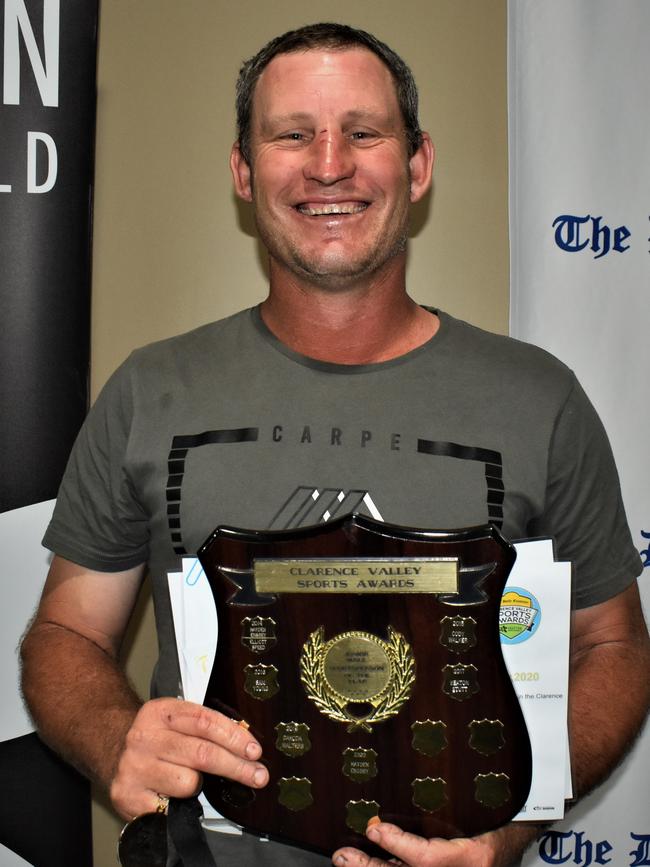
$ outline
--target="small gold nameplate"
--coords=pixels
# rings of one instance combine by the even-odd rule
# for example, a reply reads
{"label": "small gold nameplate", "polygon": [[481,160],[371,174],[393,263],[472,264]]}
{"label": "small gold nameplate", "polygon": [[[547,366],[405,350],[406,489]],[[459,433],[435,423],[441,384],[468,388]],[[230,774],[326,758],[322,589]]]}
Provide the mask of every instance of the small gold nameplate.
{"label": "small gold nameplate", "polygon": [[511,799],[510,780],[506,773],[493,773],[479,774],[474,778],[475,788],[475,797],[476,801],[485,806],[497,809],[502,806]]}
{"label": "small gold nameplate", "polygon": [[276,748],[281,752],[290,757],[300,757],[311,749],[311,743],[309,737],[309,727],[306,723],[288,722],[280,722],[274,727],[277,733]]}
{"label": "small gold nameplate", "polygon": [[365,834],[368,822],[372,818],[379,815],[380,805],[375,801],[360,800],[356,801],[347,801],[346,825],[352,830],[360,834]]}
{"label": "small gold nameplate", "polygon": [[300,811],[305,809],[313,804],[313,798],[311,790],[311,781],[306,778],[289,777],[291,778],[282,778],[277,782],[280,790],[278,797],[278,802],[288,809],[295,812]]}
{"label": "small gold nameplate", "polygon": [[406,558],[402,558],[298,559],[276,559],[258,558],[254,563],[255,590],[261,594],[288,593],[430,593],[452,594],[458,592],[458,560],[454,558]]}
{"label": "small gold nameplate", "polygon": [[377,763],[377,752],[373,749],[366,749],[359,747],[357,748],[346,748],[343,752],[344,763],[342,769],[343,774],[353,781],[359,783],[367,781],[376,777],[378,772]]}
{"label": "small gold nameplate", "polygon": [[414,805],[427,812],[433,812],[439,809],[448,803],[447,786],[446,782],[440,778],[435,778],[428,777],[424,778],[417,778],[412,782],[413,796],[412,801]]}
{"label": "small gold nameplate", "polygon": [[423,721],[415,721],[411,726],[412,734],[412,745],[414,749],[423,754],[428,756],[435,757],[448,746],[448,742],[446,734],[447,726],[443,721],[433,721],[428,719]]}

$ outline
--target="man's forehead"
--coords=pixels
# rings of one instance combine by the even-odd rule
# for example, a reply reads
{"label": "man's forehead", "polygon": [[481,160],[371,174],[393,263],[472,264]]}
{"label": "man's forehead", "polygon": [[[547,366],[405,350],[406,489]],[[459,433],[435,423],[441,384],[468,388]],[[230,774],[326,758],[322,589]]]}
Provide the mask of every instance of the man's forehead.
{"label": "man's forehead", "polygon": [[253,116],[258,108],[265,115],[268,110],[278,108],[282,114],[285,107],[289,113],[309,113],[314,107],[313,103],[300,105],[304,96],[319,96],[347,81],[346,87],[362,81],[367,98],[364,104],[349,107],[350,112],[377,109],[379,102],[387,111],[398,107],[396,89],[391,72],[379,57],[365,47],[352,46],[343,48],[325,49],[312,49],[281,54],[274,57],[260,75],[253,94]]}

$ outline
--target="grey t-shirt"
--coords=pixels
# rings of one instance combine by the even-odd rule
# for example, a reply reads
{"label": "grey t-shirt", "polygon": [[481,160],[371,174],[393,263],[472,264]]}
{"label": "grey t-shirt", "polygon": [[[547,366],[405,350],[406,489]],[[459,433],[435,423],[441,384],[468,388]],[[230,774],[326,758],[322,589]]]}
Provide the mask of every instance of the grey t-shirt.
{"label": "grey t-shirt", "polygon": [[571,371],[541,349],[483,331],[440,312],[441,328],[425,345],[397,359],[369,365],[341,365],[304,358],[284,346],[266,329],[256,308],[134,352],[110,379],[88,417],[72,453],[44,544],[60,555],[96,571],[117,571],[148,562],[152,578],[161,652],[154,693],[175,694],[178,676],[166,582],[166,572],[178,571],[182,555],[193,556],[217,525],[277,529],[312,524],[354,511],[397,524],[440,529],[495,522],[510,540],[533,536],[554,536],[558,557],[575,563],[574,605],[580,607],[596,604],[623,590],[642,569],[627,527],[615,467],[603,426]]}

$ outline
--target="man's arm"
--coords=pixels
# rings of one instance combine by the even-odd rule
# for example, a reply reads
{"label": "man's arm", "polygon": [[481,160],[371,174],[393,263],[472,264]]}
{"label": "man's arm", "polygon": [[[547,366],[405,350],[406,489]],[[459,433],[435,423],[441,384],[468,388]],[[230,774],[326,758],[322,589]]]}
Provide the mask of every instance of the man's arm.
{"label": "man's arm", "polygon": [[[647,674],[650,663],[650,643],[641,607],[637,583],[602,604],[575,611],[572,617],[569,722],[574,789],[579,798],[605,778],[620,760],[633,741],[645,718],[650,700],[650,681]],[[528,823],[513,823],[499,830],[473,838],[447,841],[422,839],[384,822],[369,829],[367,837],[412,867],[510,867],[538,834],[539,827]],[[334,854],[333,861],[339,867],[386,867],[387,863],[351,849],[341,849]]]}
{"label": "man's arm", "polygon": [[267,771],[257,760],[262,752],[258,742],[243,728],[217,712],[195,704],[171,698],[142,703],[131,688],[117,661],[119,648],[138,593],[144,567],[110,574],[91,571],[61,558],[54,557],[37,614],[22,643],[24,695],[42,738],[85,774],[110,791],[115,810],[126,819],[155,809],[158,801],[157,793],[182,797],[195,793],[200,787],[201,772],[216,773],[259,788],[268,781]]}

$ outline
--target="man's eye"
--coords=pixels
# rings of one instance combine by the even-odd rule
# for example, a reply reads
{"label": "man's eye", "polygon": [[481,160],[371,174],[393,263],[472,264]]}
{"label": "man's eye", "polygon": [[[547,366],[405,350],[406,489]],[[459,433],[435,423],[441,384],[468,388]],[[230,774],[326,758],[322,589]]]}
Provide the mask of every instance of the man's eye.
{"label": "man's eye", "polygon": [[299,142],[304,141],[306,137],[304,133],[292,131],[292,132],[281,134],[279,138],[285,141],[295,142]]}
{"label": "man's eye", "polygon": [[372,132],[365,130],[359,130],[351,133],[350,138],[354,141],[362,142],[371,140],[375,138],[376,134]]}

